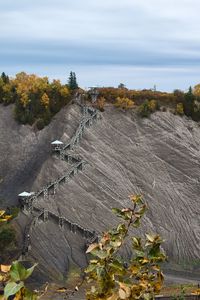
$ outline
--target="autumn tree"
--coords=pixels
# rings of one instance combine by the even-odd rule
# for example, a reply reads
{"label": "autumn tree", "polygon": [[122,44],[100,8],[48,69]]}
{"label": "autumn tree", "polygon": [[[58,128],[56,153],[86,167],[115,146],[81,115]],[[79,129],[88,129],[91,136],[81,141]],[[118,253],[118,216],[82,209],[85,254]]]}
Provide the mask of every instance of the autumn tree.
{"label": "autumn tree", "polygon": [[121,108],[125,110],[130,109],[134,107],[134,102],[128,98],[126,97],[117,97],[115,104],[116,107]]}
{"label": "autumn tree", "polygon": [[48,109],[49,105],[49,98],[47,94],[45,93],[44,93],[41,98],[41,102],[42,106],[46,109]]}
{"label": "autumn tree", "polygon": [[50,122],[53,115],[59,111],[62,107],[68,103],[70,98],[70,94],[69,89],[58,80],[54,80],[51,84],[47,77],[39,77],[33,74],[29,75],[24,72],[21,72],[16,75],[12,82],[15,87],[17,96],[16,103],[15,111],[16,119],[20,122],[26,124],[26,123],[33,124],[36,120],[36,126],[41,129]]}
{"label": "autumn tree", "polygon": [[193,93],[199,100],[200,98],[200,84],[198,84],[194,86]]}
{"label": "autumn tree", "polygon": [[97,106],[100,111],[104,111],[104,107],[106,100],[104,97],[99,97],[101,98],[98,98],[97,102]]}
{"label": "autumn tree", "polygon": [[158,111],[159,107],[158,104],[156,100],[152,99],[153,100],[146,100],[140,105],[138,110],[140,115],[143,117],[147,117],[152,113],[154,113],[157,109]]}
{"label": "autumn tree", "polygon": [[176,113],[181,116],[184,115],[184,110],[183,103],[178,103],[176,106]]}

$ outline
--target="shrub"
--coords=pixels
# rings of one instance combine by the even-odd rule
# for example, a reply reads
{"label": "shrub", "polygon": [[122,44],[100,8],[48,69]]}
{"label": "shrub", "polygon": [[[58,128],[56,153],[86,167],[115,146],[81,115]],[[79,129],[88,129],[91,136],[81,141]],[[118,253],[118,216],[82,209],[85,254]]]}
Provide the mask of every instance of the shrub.
{"label": "shrub", "polygon": [[153,299],[155,294],[160,292],[164,278],[159,264],[167,259],[161,249],[162,239],[156,234],[146,234],[146,238],[144,241],[139,237],[131,237],[131,241],[133,249],[133,256],[129,262],[125,262],[122,256],[118,255],[120,250],[124,244],[125,240],[129,235],[129,231],[131,227],[136,228],[140,225],[140,221],[146,210],[146,205],[143,201],[140,195],[130,197],[133,207],[120,209],[113,209],[113,212],[125,221],[108,232],[105,232],[99,242],[94,244],[90,245],[86,253],[90,253],[95,257],[91,259],[88,268],[86,269],[87,279],[90,284],[91,289],[87,291],[86,300],[93,300],[98,299],[117,300],[124,299],[128,300],[137,299]]}
{"label": "shrub", "polygon": [[184,115],[184,110],[183,103],[178,103],[176,106],[176,114],[180,115],[180,116]]}
{"label": "shrub", "polygon": [[1,228],[0,233],[0,249],[1,251],[5,251],[5,249],[9,247],[14,241],[15,243],[15,230],[9,225],[5,225]]}
{"label": "shrub", "polygon": [[39,118],[36,122],[36,126],[38,130],[42,130],[45,126],[45,121],[44,120],[40,118],[40,120]]}
{"label": "shrub", "polygon": [[126,110],[128,109],[133,108],[134,104],[134,102],[133,101],[126,97],[117,97],[116,101],[114,105],[119,108],[125,109]]}
{"label": "shrub", "polygon": [[104,111],[104,106],[106,101],[104,97],[100,97],[97,101],[97,105],[98,109],[102,112]]}
{"label": "shrub", "polygon": [[152,112],[152,113],[159,109],[158,102],[157,101],[153,99],[154,100],[150,100],[148,103],[148,107],[149,105],[150,112]]}
{"label": "shrub", "polygon": [[144,117],[149,117],[150,113],[151,113],[150,110],[149,105],[149,101],[147,100],[145,100],[144,103],[139,106],[139,113],[141,117],[146,118]]}
{"label": "shrub", "polygon": [[157,101],[153,99],[151,100],[145,100],[139,107],[139,114],[143,117],[149,117],[150,114],[155,112],[155,111],[159,109],[159,106]]}

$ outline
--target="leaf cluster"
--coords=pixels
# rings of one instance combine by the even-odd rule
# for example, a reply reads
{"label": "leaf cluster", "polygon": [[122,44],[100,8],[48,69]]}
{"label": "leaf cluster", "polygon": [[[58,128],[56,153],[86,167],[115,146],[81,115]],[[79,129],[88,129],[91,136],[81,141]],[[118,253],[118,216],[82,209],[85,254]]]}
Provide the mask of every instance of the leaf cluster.
{"label": "leaf cluster", "polygon": [[[3,266],[3,272],[1,272],[0,278],[1,282],[6,282],[6,284],[4,290],[4,295],[0,297],[0,299],[5,300],[9,299],[10,296],[14,296],[13,300],[34,300],[38,299],[36,294],[35,294],[31,291],[25,287],[25,281],[32,273],[36,265],[37,264],[34,265],[30,268],[26,269],[20,262],[16,261],[14,261],[11,266]],[[1,269],[2,271],[2,266]]]}
{"label": "leaf cluster", "polygon": [[120,209],[113,209],[113,212],[124,221],[110,231],[104,233],[99,242],[91,245],[90,245],[86,252],[92,255],[89,265],[85,271],[87,276],[87,280],[91,287],[87,292],[86,297],[88,300],[101,299],[113,300],[126,299],[152,299],[154,295],[159,293],[164,279],[160,267],[160,263],[164,261],[166,257],[161,249],[162,240],[158,234],[146,234],[146,238],[144,240],[139,237],[131,237],[133,256],[129,262],[125,262],[122,256],[119,255],[119,251],[122,247],[129,234],[130,229],[140,227],[140,222],[145,213],[147,208],[140,195],[139,195],[129,197],[132,203],[132,207]]}

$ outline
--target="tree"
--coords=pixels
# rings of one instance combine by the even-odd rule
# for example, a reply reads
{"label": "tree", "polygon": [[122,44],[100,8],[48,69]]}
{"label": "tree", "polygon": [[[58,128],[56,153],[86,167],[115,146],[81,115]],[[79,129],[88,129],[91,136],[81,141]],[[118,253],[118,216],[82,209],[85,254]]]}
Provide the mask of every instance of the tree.
{"label": "tree", "polygon": [[77,79],[76,81],[76,76],[75,72],[72,72],[71,70],[70,75],[68,81],[68,85],[71,90],[74,90],[78,88]]}
{"label": "tree", "polygon": [[188,91],[185,95],[184,97],[184,101],[183,105],[184,107],[184,111],[185,115],[189,117],[193,117],[194,113],[194,107],[195,97],[192,91],[192,90],[191,86]]}
{"label": "tree", "polygon": [[7,75],[3,72],[2,71],[1,77],[4,83],[7,84],[9,83],[9,76]]}
{"label": "tree", "polygon": [[156,100],[152,99],[153,100],[149,100],[148,103],[149,109],[151,113],[152,111],[152,113],[159,109],[158,102]]}
{"label": "tree", "polygon": [[118,85],[119,90],[120,89],[125,89],[126,88],[125,84],[121,83]]}
{"label": "tree", "polygon": [[160,108],[159,107],[159,106],[157,101],[153,99],[151,100],[145,100],[139,107],[139,114],[143,117],[147,117],[152,113],[153,113]]}
{"label": "tree", "polygon": [[183,103],[184,99],[184,92],[178,89],[175,89],[173,92],[174,97],[175,95],[176,101],[176,102],[181,103]]}
{"label": "tree", "polygon": [[[90,253],[94,258],[91,259],[88,268],[86,269],[87,279],[91,287],[87,292],[86,299],[91,300],[99,299],[116,300],[124,299],[128,300],[139,299],[153,299],[156,294],[159,294],[163,283],[164,278],[161,269],[160,264],[166,260],[166,257],[161,248],[162,240],[158,234],[146,234],[146,238],[144,240],[140,237],[134,236],[130,238],[129,235],[130,228],[137,228],[147,208],[140,195],[130,197],[132,204],[130,208],[114,209],[112,211],[125,221],[108,232],[105,232],[99,242],[94,244],[90,245],[86,253]],[[119,253],[123,246],[127,237],[131,240],[133,251],[133,256],[128,263]]]}
{"label": "tree", "polygon": [[200,99],[200,84],[196,84],[198,85],[195,85],[193,92],[194,95],[199,99]]}
{"label": "tree", "polygon": [[134,102],[128,98],[126,97],[124,97],[120,98],[122,97],[117,97],[116,101],[115,106],[126,110],[132,108],[133,108],[134,104]]}
{"label": "tree", "polygon": [[49,105],[49,98],[47,94],[45,93],[44,93],[41,98],[41,103],[43,107],[44,105],[45,109],[48,109]]}
{"label": "tree", "polygon": [[183,103],[178,103],[176,106],[176,113],[181,116],[184,114],[184,110]]}
{"label": "tree", "polygon": [[104,107],[106,100],[104,97],[100,97],[99,99],[98,97],[97,103],[98,109],[103,112],[104,111]]}

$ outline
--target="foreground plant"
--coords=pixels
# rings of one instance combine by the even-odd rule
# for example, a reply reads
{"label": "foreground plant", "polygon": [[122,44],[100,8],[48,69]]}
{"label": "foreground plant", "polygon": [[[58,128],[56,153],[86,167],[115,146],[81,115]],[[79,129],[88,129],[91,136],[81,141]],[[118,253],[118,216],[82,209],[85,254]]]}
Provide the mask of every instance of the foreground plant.
{"label": "foreground plant", "polygon": [[[33,300],[38,299],[36,295],[28,289],[25,287],[25,283],[24,282],[32,273],[36,265],[32,266],[31,268],[27,269],[18,261],[14,261],[11,265],[5,265],[1,264],[0,267],[0,293],[1,291],[1,287],[4,287],[3,295],[0,295],[0,300],[12,299],[10,297],[11,295],[13,300]],[[15,208],[15,210],[12,209],[11,214],[6,214],[8,213],[4,210],[0,210],[0,227],[3,226],[13,219],[17,213]]]}
{"label": "foreground plant", "polygon": [[36,265],[32,266],[31,268],[27,269],[19,262],[18,261],[14,261],[11,266],[5,266],[1,265],[1,268],[0,281],[4,283],[5,286],[4,291],[4,295],[0,296],[0,299],[4,300],[9,299],[10,295],[11,296],[15,297],[11,299],[18,300],[33,300],[38,299],[37,295],[25,287],[25,281],[32,273]]}
{"label": "foreground plant", "polygon": [[[87,281],[91,286],[90,290],[87,290],[86,299],[90,300],[95,299],[117,300],[122,299],[153,299],[156,294],[159,294],[163,283],[164,278],[159,264],[166,260],[165,255],[161,249],[161,243],[163,242],[159,235],[154,235],[146,234],[146,237],[143,241],[141,237],[129,237],[129,231],[132,227],[136,228],[140,226],[140,222],[147,208],[140,195],[130,197],[133,207],[121,209],[113,209],[113,212],[125,221],[115,228],[107,232],[105,232],[99,242],[89,246],[86,253],[90,253],[95,258],[90,260],[89,266],[85,271],[87,275]],[[133,251],[133,256],[129,262],[125,262],[118,252],[122,249],[127,236],[131,240]]]}

